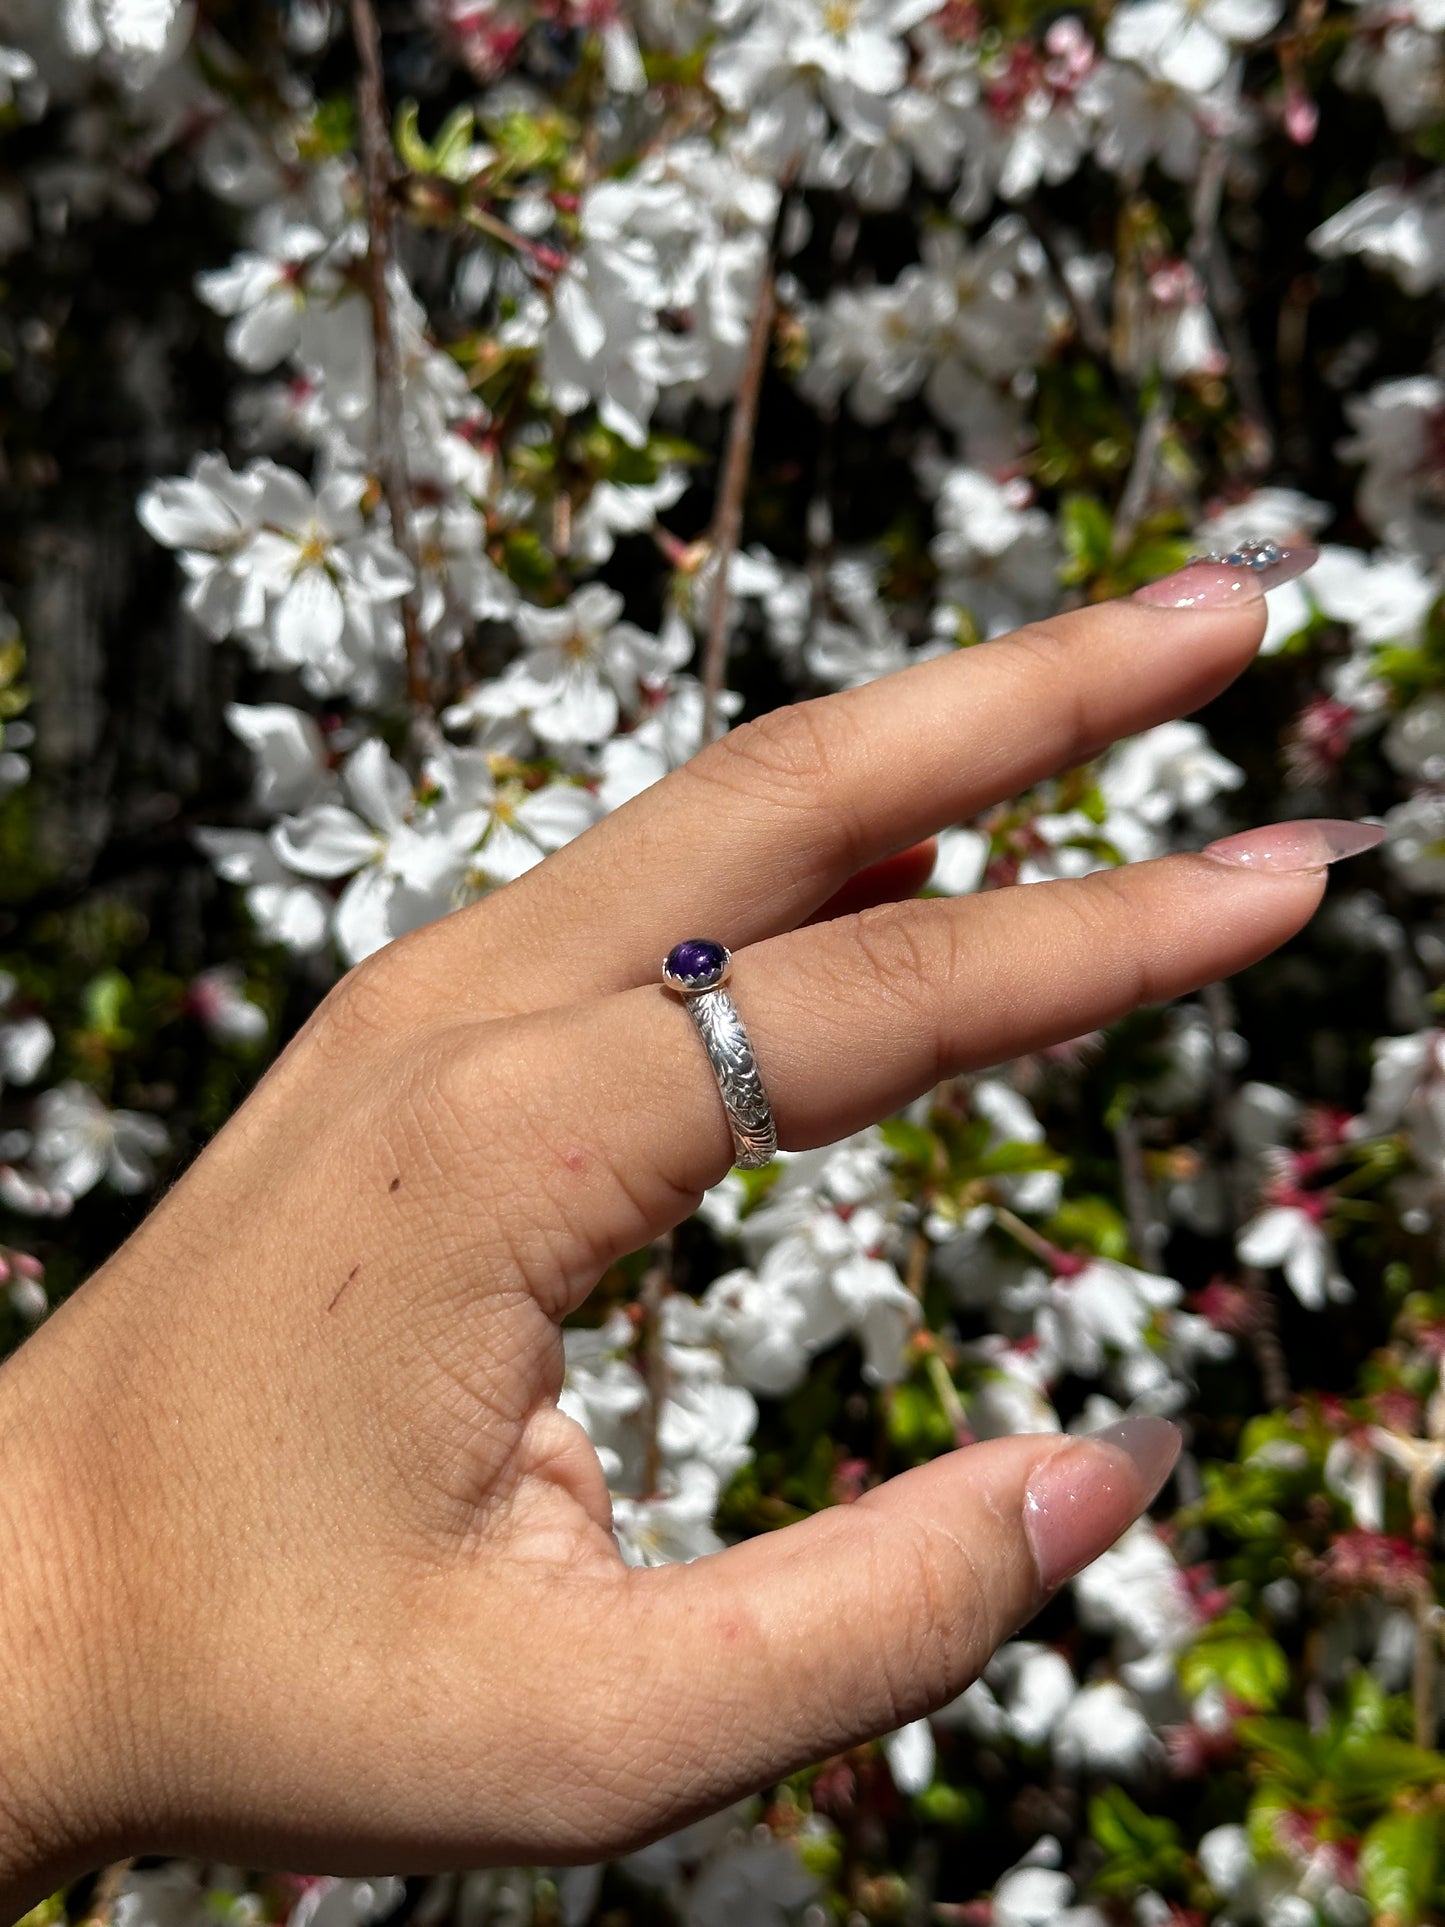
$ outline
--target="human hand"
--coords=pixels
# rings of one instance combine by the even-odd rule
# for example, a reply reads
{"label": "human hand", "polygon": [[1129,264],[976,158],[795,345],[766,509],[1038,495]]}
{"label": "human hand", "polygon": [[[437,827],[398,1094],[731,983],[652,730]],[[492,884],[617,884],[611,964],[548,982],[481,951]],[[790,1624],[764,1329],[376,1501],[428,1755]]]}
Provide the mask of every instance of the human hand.
{"label": "human hand", "polygon": [[562,1325],[608,1264],[663,1234],[728,1170],[733,1147],[707,1059],[684,1009],[657,981],[662,954],[695,931],[723,938],[785,1149],[828,1143],[897,1108],[949,1075],[1036,1049],[1238,969],[1287,939],[1318,905],[1325,862],[1375,839],[1356,826],[1286,826],[1244,846],[956,901],[883,901],[920,883],[919,839],[1127,735],[1208,701],[1249,662],[1265,626],[1259,577],[1204,563],[1137,600],[1092,608],[740,728],[515,884],[387,948],[341,982],[238,1114],[117,1255],[0,1372],[0,1614],[10,1659],[0,1764],[0,1889],[13,1915],[71,1875],[121,1853],[166,1851],[248,1865],[363,1873],[606,1858],[951,1699],[1061,1581],[1113,1541],[1168,1475],[1178,1435],[1148,1418],[1095,1442],[1033,1436],[967,1447],[800,1524],[690,1565],[634,1571],[620,1561],[598,1460],[582,1430],[560,1412]]}

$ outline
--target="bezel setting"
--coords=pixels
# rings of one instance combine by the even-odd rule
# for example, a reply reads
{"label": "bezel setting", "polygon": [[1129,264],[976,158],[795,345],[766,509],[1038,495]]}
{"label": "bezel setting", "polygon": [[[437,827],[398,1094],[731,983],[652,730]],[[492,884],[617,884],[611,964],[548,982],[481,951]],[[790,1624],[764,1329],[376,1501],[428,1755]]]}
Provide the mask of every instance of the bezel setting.
{"label": "bezel setting", "polygon": [[[692,938],[679,943],[669,952],[662,965],[664,984],[685,996],[696,996],[718,988],[726,982],[731,969],[732,955],[728,947],[712,939]],[[706,958],[688,953],[709,952]]]}

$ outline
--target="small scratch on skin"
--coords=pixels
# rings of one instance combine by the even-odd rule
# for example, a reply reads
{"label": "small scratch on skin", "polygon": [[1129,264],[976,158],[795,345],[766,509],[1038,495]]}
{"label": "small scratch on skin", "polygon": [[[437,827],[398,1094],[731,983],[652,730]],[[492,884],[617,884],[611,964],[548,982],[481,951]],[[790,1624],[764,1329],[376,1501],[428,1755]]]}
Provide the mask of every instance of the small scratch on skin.
{"label": "small scratch on skin", "polygon": [[579,1149],[570,1149],[562,1153],[562,1160],[568,1169],[579,1174],[585,1170],[587,1161],[585,1153]]}
{"label": "small scratch on skin", "polygon": [[329,1314],[334,1311],[340,1299],[346,1290],[354,1281],[360,1272],[361,1264],[358,1262],[340,1285],[327,1308]]}

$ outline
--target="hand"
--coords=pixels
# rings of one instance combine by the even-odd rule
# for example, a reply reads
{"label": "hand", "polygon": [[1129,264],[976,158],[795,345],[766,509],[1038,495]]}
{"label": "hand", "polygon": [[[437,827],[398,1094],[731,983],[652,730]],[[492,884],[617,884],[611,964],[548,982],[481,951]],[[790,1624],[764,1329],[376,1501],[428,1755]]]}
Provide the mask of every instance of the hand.
{"label": "hand", "polygon": [[1135,1420],[1110,1442],[1027,1436],[959,1450],[799,1525],[687,1566],[633,1571],[619,1559],[597,1456],[559,1409],[563,1325],[608,1264],[676,1224],[731,1164],[731,1141],[708,1062],[685,1010],[659,983],[660,958],[684,935],[718,935],[737,952],[732,987],[753,1039],[786,1149],[837,1140],[955,1074],[1067,1038],[1248,964],[1297,931],[1320,900],[1332,829],[1291,826],[1272,842],[954,901],[876,901],[917,886],[919,839],[1110,743],[1207,701],[1247,664],[1264,630],[1264,602],[1249,572],[1203,564],[1154,592],[1168,606],[1104,605],[743,726],[511,887],[386,949],[342,981],[223,1132],[114,1258],[0,1372],[0,1432],[8,1448],[0,1527],[7,1674],[0,1760],[11,1915],[69,1876],[120,1853],[163,1850],[251,1866],[367,1873],[606,1858],[951,1699],[1062,1580],[1115,1539],[1166,1477],[1178,1439],[1161,1420]]}

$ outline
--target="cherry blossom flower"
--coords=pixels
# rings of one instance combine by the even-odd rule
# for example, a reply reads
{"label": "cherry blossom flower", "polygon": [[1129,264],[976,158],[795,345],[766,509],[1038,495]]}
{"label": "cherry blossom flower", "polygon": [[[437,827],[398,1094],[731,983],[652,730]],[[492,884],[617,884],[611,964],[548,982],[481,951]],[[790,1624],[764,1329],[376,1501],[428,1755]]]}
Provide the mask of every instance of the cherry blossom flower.
{"label": "cherry blossom flower", "polygon": [[[214,311],[231,319],[226,338],[227,349],[243,368],[256,372],[268,370],[299,350],[309,294],[308,282],[329,251],[328,238],[312,225],[283,219],[270,225],[273,234],[268,246],[241,253],[227,268],[204,273],[197,279],[198,294]],[[327,293],[335,290],[335,276],[330,276]]]}
{"label": "cherry blossom flower", "polygon": [[26,1086],[33,1084],[42,1074],[54,1048],[54,1035],[48,1023],[39,1014],[13,1010],[18,988],[16,979],[7,972],[0,971],[0,1094],[7,1085]]}
{"label": "cherry blossom flower", "polygon": [[937,530],[930,551],[944,573],[940,597],[964,604],[984,635],[999,634],[1042,611],[1056,586],[1058,559],[1055,534],[1049,516],[1032,502],[1032,492],[1024,482],[1000,483],[977,470],[956,467],[943,476],[936,503]]}
{"label": "cherry blossom flower", "polygon": [[1313,1194],[1296,1202],[1270,1204],[1243,1227],[1235,1244],[1241,1262],[1267,1269],[1280,1268],[1299,1302],[1310,1309],[1321,1309],[1328,1301],[1345,1302],[1353,1295],[1351,1286],[1335,1264],[1333,1245],[1321,1223],[1321,1213],[1328,1201],[1322,1194]]}
{"label": "cherry blossom flower", "polygon": [[1118,59],[1133,61],[1180,87],[1206,95],[1224,79],[1234,47],[1260,39],[1277,25],[1282,9],[1279,0],[1202,0],[1191,6],[1180,0],[1128,0],[1111,15],[1107,35],[1108,51]]}
{"label": "cherry blossom flower", "polygon": [[257,464],[264,485],[258,512],[262,525],[239,561],[269,599],[265,654],[280,664],[301,669],[305,681],[318,693],[326,693],[355,680],[366,686],[374,659],[399,654],[399,626],[389,627],[386,614],[415,581],[412,570],[384,532],[367,528],[360,509],[361,482],[340,474],[315,493],[301,477],[272,463]]}
{"label": "cherry blossom flower", "polygon": [[141,496],[138,511],[143,526],[157,541],[176,550],[189,583],[184,600],[188,610],[212,638],[221,639],[238,631],[256,629],[265,617],[265,598],[261,585],[240,561],[260,530],[267,479],[259,467],[236,475],[221,455],[202,455],[196,459],[189,477],[159,482]]}
{"label": "cherry blossom flower", "polygon": [[1423,295],[1445,280],[1445,177],[1436,173],[1418,187],[1383,186],[1370,189],[1316,229],[1309,238],[1316,251],[1327,258],[1359,254],[1369,265],[1392,273],[1407,294]]}
{"label": "cherry blossom flower", "polygon": [[166,1153],[170,1140],[164,1125],[155,1117],[124,1109],[111,1110],[92,1090],[72,1079],[44,1092],[36,1102],[31,1162],[42,1183],[54,1194],[71,1202],[88,1194],[103,1178],[121,1193],[132,1194],[148,1189],[154,1180],[154,1161]]}
{"label": "cherry blossom flower", "polygon": [[595,582],[555,609],[519,605],[514,620],[527,650],[497,683],[482,686],[449,713],[447,721],[454,726],[475,717],[523,714],[544,743],[562,745],[600,743],[614,734],[624,706],[636,709],[643,680],[659,680],[684,664],[693,647],[690,636],[675,629],[657,638],[622,620],[623,597]]}
{"label": "cherry blossom flower", "polygon": [[391,939],[451,908],[488,819],[485,808],[445,800],[433,807],[418,807],[409,778],[378,740],[369,740],[355,751],[341,773],[346,802],[321,802],[281,821],[272,843],[281,862],[298,875],[328,880],[350,878],[334,912],[336,940],[348,962],[358,962]]}
{"label": "cherry blossom flower", "polygon": [[269,1026],[266,1011],[246,997],[243,973],[237,965],[220,965],[198,974],[187,989],[186,1006],[221,1041],[249,1044],[259,1042],[267,1033]]}

